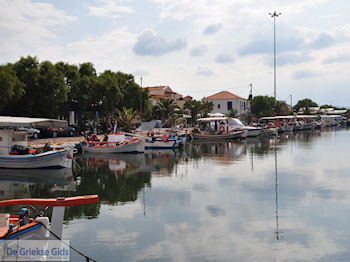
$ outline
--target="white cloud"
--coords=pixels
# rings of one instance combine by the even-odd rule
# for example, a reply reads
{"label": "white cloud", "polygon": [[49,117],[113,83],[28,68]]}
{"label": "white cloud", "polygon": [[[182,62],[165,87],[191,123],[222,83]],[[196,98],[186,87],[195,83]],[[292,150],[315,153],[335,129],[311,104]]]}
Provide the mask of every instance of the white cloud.
{"label": "white cloud", "polygon": [[197,56],[203,56],[207,50],[207,47],[205,45],[201,44],[202,45],[199,45],[190,49],[190,56],[196,57]]}
{"label": "white cloud", "polygon": [[129,6],[124,4],[124,2],[128,2],[130,1],[120,0],[97,0],[102,4],[98,6],[88,6],[89,11],[90,15],[97,16],[108,17],[115,18],[119,18],[120,14],[130,14],[134,13],[134,10]]}
{"label": "white cloud", "polygon": [[212,24],[210,25],[209,25],[204,29],[203,34],[206,35],[213,35],[219,32],[222,27],[222,24]]}
{"label": "white cloud", "polygon": [[35,2],[28,0],[0,0],[0,7],[0,42],[2,43],[2,47],[0,51],[0,57],[1,61],[12,60],[17,59],[21,56],[30,54],[34,55],[40,52],[41,48],[46,48],[49,40],[60,38],[55,32],[56,28],[61,27],[73,22],[77,21],[77,18],[72,16],[67,15],[64,11],[56,9],[52,4]]}
{"label": "white cloud", "polygon": [[139,36],[135,45],[134,46],[133,50],[135,54],[143,56],[158,56],[163,55],[167,53],[175,51],[180,50],[186,47],[186,40],[183,38],[177,38],[174,40],[168,40],[157,34],[151,31],[146,30]]}
{"label": "white cloud", "polygon": [[214,74],[214,72],[210,69],[206,67],[202,66],[198,66],[200,67],[197,67],[196,74],[200,76],[210,76]]}
{"label": "white cloud", "polygon": [[218,63],[230,63],[234,61],[234,59],[231,55],[225,54],[220,54],[216,56],[215,61]]}

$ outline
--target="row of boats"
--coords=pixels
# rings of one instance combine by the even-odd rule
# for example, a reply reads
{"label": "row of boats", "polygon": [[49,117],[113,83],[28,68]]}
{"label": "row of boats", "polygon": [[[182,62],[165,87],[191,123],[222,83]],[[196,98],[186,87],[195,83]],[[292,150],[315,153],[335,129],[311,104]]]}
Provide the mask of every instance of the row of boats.
{"label": "row of boats", "polygon": [[278,133],[295,131],[319,129],[332,126],[346,125],[346,118],[338,115],[317,116],[311,115],[292,115],[290,116],[286,116],[264,117],[259,119],[259,121],[251,126],[246,126],[238,118],[222,117],[217,117],[201,118],[197,120],[199,127],[192,130],[191,135],[194,140],[215,140],[240,139],[250,137],[257,137],[263,135],[277,135]]}
{"label": "row of boats", "polygon": [[[98,139],[92,139],[81,144],[82,151],[96,154],[131,153],[142,153],[146,150],[155,150],[176,149],[186,142],[186,139],[215,141],[218,140],[243,139],[249,137],[255,137],[263,135],[276,135],[281,132],[304,130],[308,130],[325,127],[339,125],[345,122],[344,116],[328,116],[296,115],[298,116],[284,116],[266,117],[259,119],[259,122],[252,126],[246,126],[238,118],[222,117],[217,117],[201,118],[197,120],[197,127],[192,129],[189,133],[179,130],[175,132],[165,133],[156,136],[151,130],[145,136],[128,133],[118,132],[112,132],[101,141]],[[0,161],[0,168],[16,168],[20,169],[35,168],[72,168],[73,156],[75,149],[75,144],[51,145],[47,145],[40,147],[30,148],[28,145],[28,136],[27,131],[19,130],[18,127],[27,125],[29,126],[37,124],[46,125],[64,126],[68,123],[58,120],[23,118],[14,118],[0,117]]]}

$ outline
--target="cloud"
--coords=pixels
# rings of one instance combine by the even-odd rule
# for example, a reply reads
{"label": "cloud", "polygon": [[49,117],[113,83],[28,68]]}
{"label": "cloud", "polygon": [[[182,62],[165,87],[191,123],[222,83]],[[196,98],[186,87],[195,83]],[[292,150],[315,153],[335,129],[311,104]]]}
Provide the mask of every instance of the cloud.
{"label": "cloud", "polygon": [[22,55],[41,53],[43,49],[51,48],[54,45],[48,44],[49,40],[53,39],[57,40],[59,37],[55,32],[68,24],[77,21],[77,17],[69,16],[63,11],[55,8],[53,4],[47,3],[33,2],[29,0],[2,0],[0,3],[0,38],[1,46],[0,55],[2,60],[14,58],[18,59]]}
{"label": "cloud", "polygon": [[316,49],[325,48],[330,46],[334,44],[335,42],[333,38],[327,33],[321,33],[316,39],[316,40],[312,42],[311,47],[312,47]]}
{"label": "cloud", "polygon": [[[287,53],[278,54],[276,58],[276,62],[278,66],[292,65],[299,64],[306,62],[308,62],[314,60],[314,58],[309,55],[305,53],[291,52],[285,52]],[[273,57],[272,53],[269,57],[268,55],[266,59],[266,64],[270,66],[273,66]]]}
{"label": "cloud", "polygon": [[[269,54],[273,52],[273,34],[270,38],[266,38],[266,36],[261,36],[242,47],[237,50],[240,56],[255,54]],[[276,41],[276,51],[280,53],[283,52],[302,50],[305,45],[303,38],[296,35],[291,35],[287,36],[280,36]]]}
{"label": "cloud", "polygon": [[143,32],[138,38],[136,43],[133,49],[134,53],[141,56],[158,56],[185,48],[187,44],[185,39],[181,38],[178,38],[174,40],[167,40],[158,35],[153,32],[148,30]]}
{"label": "cloud", "polygon": [[214,74],[215,73],[211,70],[205,67],[200,66],[198,67],[197,68],[196,75],[203,76],[210,76]]}
{"label": "cloud", "polygon": [[340,55],[338,56],[334,56],[325,58],[322,63],[325,64],[337,63],[341,63],[350,61],[350,55]]}
{"label": "cloud", "polygon": [[300,71],[295,71],[292,76],[295,79],[297,79],[310,78],[318,76],[319,74],[316,73],[312,71],[304,70],[298,70]]}
{"label": "cloud", "polygon": [[213,24],[209,25],[204,29],[203,34],[206,35],[213,35],[217,33],[218,33],[218,32],[222,27],[222,25],[220,24]]}
{"label": "cloud", "polygon": [[226,54],[219,54],[215,59],[216,62],[219,63],[230,63],[234,61],[234,57],[233,59],[230,55]]}
{"label": "cloud", "polygon": [[98,0],[98,2],[103,3],[99,6],[88,6],[89,11],[90,15],[97,16],[106,17],[117,18],[122,14],[129,14],[134,13],[134,11],[131,7],[121,4],[125,1],[121,0],[117,1],[113,0]]}
{"label": "cloud", "polygon": [[145,76],[150,74],[148,70],[147,69],[139,68],[140,69],[136,69],[133,74],[136,76]]}
{"label": "cloud", "polygon": [[207,50],[207,47],[204,45],[200,45],[191,49],[189,55],[193,57],[202,56],[204,55]]}

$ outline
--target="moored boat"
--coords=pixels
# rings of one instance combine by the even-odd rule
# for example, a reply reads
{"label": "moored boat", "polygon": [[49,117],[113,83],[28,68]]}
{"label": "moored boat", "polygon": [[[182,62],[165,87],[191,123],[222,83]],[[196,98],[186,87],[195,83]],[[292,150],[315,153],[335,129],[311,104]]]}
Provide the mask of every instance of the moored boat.
{"label": "moored boat", "polygon": [[[29,216],[29,212],[27,208],[22,208],[20,215],[9,215],[3,214],[2,224],[0,228],[0,239],[4,239],[8,240],[17,237],[17,232],[21,239],[46,239],[50,237],[47,230],[42,230],[42,223],[48,228],[49,222],[48,217],[43,217],[41,213],[35,214],[35,217],[31,218]],[[98,202],[98,195],[88,195],[86,196],[67,197],[69,198],[60,197],[56,199],[18,199],[4,200],[0,201],[0,207],[5,206],[21,205],[26,206],[30,205],[51,206],[53,207],[51,227],[51,231],[55,233],[57,236],[61,237],[64,212],[64,207],[69,206],[96,203]],[[23,226],[22,224],[20,220],[23,220]],[[36,212],[38,210],[31,210]]]}
{"label": "moored boat", "polygon": [[0,142],[0,168],[30,169],[35,168],[71,168],[72,166],[74,145],[67,144],[55,147],[54,146],[46,145],[43,147],[30,148],[28,144],[28,132],[24,130],[19,132],[19,127],[37,125],[45,126],[47,125],[64,126],[68,125],[66,121],[47,119],[26,118],[4,117],[0,117]]}
{"label": "moored boat", "polygon": [[196,131],[198,132],[194,131],[191,134],[191,135],[194,140],[206,140],[210,141],[217,140],[229,140],[242,138],[242,136],[244,133],[244,131],[242,130],[240,131],[235,131],[227,132],[222,134],[214,133],[211,134],[211,133]]}
{"label": "moored boat", "polygon": [[113,132],[108,135],[107,141],[88,141],[82,144],[82,148],[83,152],[98,153],[143,153],[145,149],[145,142],[143,139],[135,138],[126,138],[124,133],[115,133]]}
{"label": "moored boat", "polygon": [[[98,203],[98,195],[85,195],[87,196],[61,197],[54,199],[13,199],[0,201],[0,207],[19,205],[24,206],[18,215],[8,214],[0,214],[0,254],[4,261],[54,261],[68,261],[69,257],[69,250],[71,246],[62,240],[62,229],[64,217],[65,206],[69,206],[87,204]],[[53,245],[55,249],[58,245],[68,251],[60,257],[53,253],[48,254],[32,253],[18,253],[24,248],[28,248],[29,243],[34,244],[34,249],[41,248],[47,249]],[[49,224],[49,218],[44,216],[44,211],[49,207],[53,207],[51,221]],[[13,253],[1,252],[6,249],[17,250],[18,255],[13,256]],[[34,206],[42,206],[47,207],[40,211]],[[89,261],[90,258],[80,252],[78,253],[83,256]],[[29,242],[20,242],[23,240],[36,240]]]}

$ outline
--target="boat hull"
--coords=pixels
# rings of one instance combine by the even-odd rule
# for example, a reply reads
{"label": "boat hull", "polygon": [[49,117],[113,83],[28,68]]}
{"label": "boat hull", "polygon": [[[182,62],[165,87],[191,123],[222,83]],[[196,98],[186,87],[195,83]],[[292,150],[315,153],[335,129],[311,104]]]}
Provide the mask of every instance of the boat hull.
{"label": "boat hull", "polygon": [[146,141],[145,144],[145,149],[174,149],[179,147],[180,143],[180,141],[176,140],[170,140],[166,141],[160,140],[157,140],[153,141]]}
{"label": "boat hull", "polygon": [[143,140],[139,140],[137,141],[136,141],[125,143],[115,146],[107,145],[109,146],[103,146],[93,145],[94,146],[87,145],[83,145],[81,149],[85,152],[94,153],[140,153],[144,152],[145,148],[145,143]]}
{"label": "boat hull", "polygon": [[56,150],[54,151],[49,151],[44,153],[38,154],[14,155],[0,155],[0,168],[23,169],[51,168],[72,168],[72,156],[68,150]]}
{"label": "boat hull", "polygon": [[212,134],[214,135],[206,134],[201,134],[193,133],[192,136],[194,140],[206,140],[210,141],[217,140],[229,140],[242,138],[242,134],[244,134],[244,131],[237,131],[239,132],[234,132],[226,134]]}

